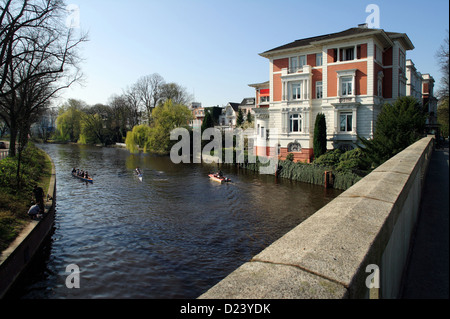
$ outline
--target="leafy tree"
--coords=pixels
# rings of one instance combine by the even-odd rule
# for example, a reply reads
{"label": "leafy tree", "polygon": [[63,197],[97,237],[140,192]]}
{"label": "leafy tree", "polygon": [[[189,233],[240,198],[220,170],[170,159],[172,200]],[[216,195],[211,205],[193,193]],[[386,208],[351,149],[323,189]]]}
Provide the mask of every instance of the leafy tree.
{"label": "leafy tree", "polygon": [[77,142],[79,139],[81,131],[81,120],[84,114],[82,110],[83,106],[85,106],[84,102],[78,100],[70,99],[67,105],[61,106],[58,117],[56,121],[57,127],[57,134],[56,138],[60,140],[65,141]]}
{"label": "leafy tree", "polygon": [[147,143],[148,142],[148,138],[151,134],[151,130],[150,126],[143,124],[133,127],[132,131],[127,132],[125,143],[128,150],[132,153],[138,153],[140,147],[144,147]]}
{"label": "leafy tree", "polygon": [[174,104],[171,100],[167,100],[165,103],[158,107],[153,109],[152,114],[153,121],[151,126],[145,125],[141,125],[134,127],[132,131],[127,133],[126,142],[127,148],[132,152],[137,152],[139,148],[143,148],[144,152],[154,152],[165,153],[169,151],[173,141],[170,140],[170,132],[177,127],[187,127],[192,117],[192,114],[187,107],[181,104]]}
{"label": "leafy tree", "polygon": [[313,143],[314,155],[317,159],[319,157],[327,151],[327,143],[326,122],[325,116],[323,113],[319,113],[316,117],[314,132],[314,139]]}
{"label": "leafy tree", "polygon": [[422,137],[425,127],[425,115],[422,107],[418,100],[409,96],[399,98],[392,104],[385,104],[381,112],[378,116],[375,128],[374,136],[372,140],[361,137],[359,140],[364,146],[363,150],[370,164],[375,167],[380,165],[387,160],[398,153]]}

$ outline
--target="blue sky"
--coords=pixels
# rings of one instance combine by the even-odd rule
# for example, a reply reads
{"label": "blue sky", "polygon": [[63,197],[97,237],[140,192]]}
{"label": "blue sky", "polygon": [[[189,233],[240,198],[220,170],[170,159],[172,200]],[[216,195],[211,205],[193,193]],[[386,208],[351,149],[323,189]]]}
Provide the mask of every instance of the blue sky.
{"label": "blue sky", "polygon": [[438,83],[441,77],[435,56],[447,33],[449,26],[449,5],[447,0],[431,0],[427,2],[415,0],[376,1],[344,0],[295,1],[287,0],[270,1],[262,0],[217,1],[213,0],[160,0],[156,1],[132,0],[127,1],[109,0],[68,0],[67,4],[78,5],[81,30],[89,32],[89,42],[85,43],[81,52],[85,60],[82,65],[85,80],[83,86],[77,84],[65,91],[60,102],[70,98],[80,99],[90,104],[107,103],[111,96],[121,93],[144,75],[158,73],[168,82],[175,82],[185,87],[203,106],[224,105],[229,102],[241,102],[243,98],[254,96],[254,90],[247,85],[269,80],[269,61],[258,54],[278,46],[303,38],[341,31],[365,22],[369,14],[365,10],[368,4],[376,4],[380,10],[380,27],[386,31],[407,33],[416,48],[407,54],[421,73],[430,73]]}

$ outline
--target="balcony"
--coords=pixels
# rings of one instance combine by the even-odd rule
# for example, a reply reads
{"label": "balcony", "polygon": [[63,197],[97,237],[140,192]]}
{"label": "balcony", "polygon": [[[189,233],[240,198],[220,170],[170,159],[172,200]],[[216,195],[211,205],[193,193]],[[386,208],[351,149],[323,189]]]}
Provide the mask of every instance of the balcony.
{"label": "balcony", "polygon": [[312,69],[310,65],[304,65],[303,67],[285,68],[282,69],[282,76],[293,75],[306,74],[310,74]]}

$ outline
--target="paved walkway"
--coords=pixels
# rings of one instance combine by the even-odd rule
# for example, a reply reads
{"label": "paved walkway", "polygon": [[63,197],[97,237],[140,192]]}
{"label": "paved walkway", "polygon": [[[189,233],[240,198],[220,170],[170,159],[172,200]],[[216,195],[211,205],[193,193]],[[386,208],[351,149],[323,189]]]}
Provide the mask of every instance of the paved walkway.
{"label": "paved walkway", "polygon": [[440,149],[436,149],[433,153],[425,183],[422,200],[422,205],[409,264],[407,269],[402,297],[404,299],[449,299],[449,151],[448,142]]}

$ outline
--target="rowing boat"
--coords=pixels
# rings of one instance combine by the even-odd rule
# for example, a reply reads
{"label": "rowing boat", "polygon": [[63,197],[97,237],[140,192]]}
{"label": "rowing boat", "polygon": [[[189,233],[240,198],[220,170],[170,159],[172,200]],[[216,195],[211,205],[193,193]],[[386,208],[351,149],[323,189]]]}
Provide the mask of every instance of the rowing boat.
{"label": "rowing boat", "polygon": [[75,173],[72,173],[72,176],[82,180],[86,182],[93,183],[93,179],[91,178],[85,178],[81,176],[79,176]]}
{"label": "rowing boat", "polygon": [[219,177],[214,174],[210,174],[207,176],[209,176],[211,180],[221,183],[230,182],[232,181],[228,178],[224,177]]}

